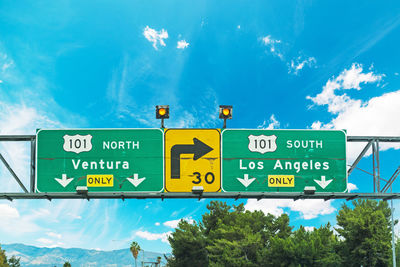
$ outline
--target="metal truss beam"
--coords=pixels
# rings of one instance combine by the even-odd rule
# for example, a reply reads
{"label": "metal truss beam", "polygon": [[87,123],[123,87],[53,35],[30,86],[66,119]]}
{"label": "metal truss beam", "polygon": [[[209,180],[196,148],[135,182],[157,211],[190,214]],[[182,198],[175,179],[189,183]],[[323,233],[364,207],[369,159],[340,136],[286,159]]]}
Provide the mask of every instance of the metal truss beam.
{"label": "metal truss beam", "polygon": [[124,200],[127,199],[150,199],[159,198],[164,199],[185,198],[200,199],[204,198],[219,199],[252,199],[321,199],[327,200],[334,199],[342,199],[351,200],[356,198],[371,199],[381,199],[385,200],[394,199],[400,199],[400,193],[320,193],[310,194],[291,192],[267,192],[263,193],[257,192],[247,192],[233,193],[221,192],[196,194],[192,193],[142,193],[126,192],[112,193],[90,192],[86,194],[70,193],[0,193],[0,199],[6,199],[10,200],[17,199],[44,199],[48,200],[57,199],[118,199]]}
{"label": "metal truss beam", "polygon": [[28,191],[24,185],[13,170],[5,159],[0,152],[0,159],[3,163],[7,169],[11,174],[23,190],[26,193],[28,193]]}
{"label": "metal truss beam", "polygon": [[[394,173],[390,179],[386,180],[380,176],[381,170],[380,170],[379,147],[379,143],[383,142],[387,142],[392,143],[400,142],[400,136],[348,136],[347,139],[348,142],[367,142],[367,144],[353,163],[348,171],[348,176],[356,168],[358,163],[364,156],[370,147],[372,147],[372,166],[373,186],[373,192],[377,192],[382,193],[387,192],[389,188],[390,188],[400,172],[400,166]],[[381,182],[385,183],[381,188]]]}
{"label": "metal truss beam", "polygon": [[[0,135],[0,141],[9,141],[13,142],[18,141],[30,141],[31,143],[31,152],[30,173],[30,192],[32,193],[34,192],[35,170],[34,159],[35,161],[35,148],[36,136],[34,135]],[[2,155],[0,152],[0,159],[3,163],[4,165],[14,178],[25,193],[28,193],[28,191],[24,184],[23,184],[14,171]]]}
{"label": "metal truss beam", "polygon": [[36,136],[34,135],[0,135],[0,141],[28,141],[35,140],[36,138]]}
{"label": "metal truss beam", "polygon": [[367,142],[377,140],[380,142],[400,142],[400,136],[347,136],[347,141],[352,142]]}
{"label": "metal truss beam", "polygon": [[[400,142],[400,136],[347,136],[347,142],[363,142],[367,143],[357,158],[347,171],[349,176],[354,169],[358,169],[357,165],[365,155],[370,148],[372,148],[372,170],[374,193],[317,193],[313,194],[297,193],[270,192],[266,193],[254,192],[228,193],[224,192],[196,194],[188,193],[137,193],[131,192],[107,193],[91,192],[85,195],[74,193],[34,193],[35,183],[35,169],[36,165],[35,160],[36,135],[0,135],[0,142],[17,141],[30,142],[31,151],[30,156],[30,181],[29,192],[6,161],[2,155],[0,159],[26,193],[0,193],[0,199],[7,199],[11,201],[14,199],[46,199],[50,201],[54,199],[128,199],[133,198],[137,199],[154,198],[161,198],[162,200],[166,198],[192,198],[196,199],[207,198],[225,198],[242,199],[253,198],[258,200],[263,199],[310,199],[322,199],[326,200],[335,199],[342,199],[351,200],[357,198],[381,199],[385,200],[392,199],[400,199],[400,193],[387,193],[400,173],[400,165],[390,179],[384,180],[380,175],[379,148],[379,143],[393,143]],[[385,181],[385,184],[381,187],[381,181]]]}
{"label": "metal truss beam", "polygon": [[400,173],[400,166],[399,166],[386,184],[382,189],[382,192],[387,192],[388,189],[391,188],[391,184],[392,185],[394,181]]}
{"label": "metal truss beam", "polygon": [[371,141],[369,141],[362,151],[356,159],[348,171],[348,175],[352,174],[351,173],[356,167],[359,162],[364,156],[370,147],[372,143],[372,139]]}

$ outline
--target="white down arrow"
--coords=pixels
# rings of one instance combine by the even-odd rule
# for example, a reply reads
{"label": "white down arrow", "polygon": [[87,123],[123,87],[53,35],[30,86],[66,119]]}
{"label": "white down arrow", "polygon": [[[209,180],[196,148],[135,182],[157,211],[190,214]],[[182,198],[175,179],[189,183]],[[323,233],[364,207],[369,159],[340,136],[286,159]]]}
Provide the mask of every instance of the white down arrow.
{"label": "white down arrow", "polygon": [[65,188],[74,178],[67,178],[67,175],[66,174],[62,174],[62,178],[61,179],[59,178],[54,178],[58,183]]}
{"label": "white down arrow", "polygon": [[144,176],[143,178],[139,178],[139,175],[136,173],[134,173],[133,178],[128,178],[126,179],[136,187],[143,182],[146,178]]}
{"label": "white down arrow", "polygon": [[331,183],[333,179],[328,180],[327,181],[325,176],[321,176],[321,180],[318,180],[314,179],[314,180],[318,185],[324,189]]}
{"label": "white down arrow", "polygon": [[244,174],[244,178],[237,178],[239,182],[241,182],[246,188],[256,179],[254,178],[250,178],[249,180],[249,176],[248,174]]}

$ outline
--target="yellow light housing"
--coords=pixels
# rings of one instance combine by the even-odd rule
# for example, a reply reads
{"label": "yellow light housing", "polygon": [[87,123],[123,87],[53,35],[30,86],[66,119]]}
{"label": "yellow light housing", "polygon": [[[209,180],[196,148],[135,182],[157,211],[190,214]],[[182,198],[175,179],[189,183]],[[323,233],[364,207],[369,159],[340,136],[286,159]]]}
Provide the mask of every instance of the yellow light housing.
{"label": "yellow light housing", "polygon": [[219,118],[222,119],[232,119],[232,106],[230,105],[220,105],[219,110]]}
{"label": "yellow light housing", "polygon": [[156,108],[156,119],[168,119],[169,117],[169,105],[157,105]]}

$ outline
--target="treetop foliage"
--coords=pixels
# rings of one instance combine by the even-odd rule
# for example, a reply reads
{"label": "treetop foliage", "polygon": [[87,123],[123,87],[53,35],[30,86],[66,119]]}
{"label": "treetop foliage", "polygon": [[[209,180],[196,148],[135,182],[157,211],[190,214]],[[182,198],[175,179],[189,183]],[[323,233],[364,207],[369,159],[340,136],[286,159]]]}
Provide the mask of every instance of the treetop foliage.
{"label": "treetop foliage", "polygon": [[391,261],[391,222],[390,220],[391,212],[386,201],[356,200],[352,202],[354,208],[352,209],[344,203],[337,217],[337,226],[336,231],[344,239],[341,243],[341,248],[340,253],[346,266],[387,266]]}
{"label": "treetop foliage", "polygon": [[246,211],[243,204],[230,206],[224,202],[212,201],[207,206],[208,211],[203,215],[201,220],[192,224],[182,219],[176,229],[168,239],[172,249],[172,257],[168,258],[168,266],[190,266],[194,267],[201,266],[332,266],[388,266],[391,262],[390,256],[391,251],[390,210],[384,201],[359,200],[353,202],[353,208],[344,204],[337,216],[337,227],[333,228],[329,223],[311,231],[306,230],[303,226],[294,231],[289,224],[289,217],[285,214],[276,216],[258,211]]}
{"label": "treetop foliage", "polygon": [[15,258],[17,257],[13,256],[9,259],[7,261],[7,257],[5,253],[5,250],[2,249],[0,244],[0,267],[20,267],[20,258]]}

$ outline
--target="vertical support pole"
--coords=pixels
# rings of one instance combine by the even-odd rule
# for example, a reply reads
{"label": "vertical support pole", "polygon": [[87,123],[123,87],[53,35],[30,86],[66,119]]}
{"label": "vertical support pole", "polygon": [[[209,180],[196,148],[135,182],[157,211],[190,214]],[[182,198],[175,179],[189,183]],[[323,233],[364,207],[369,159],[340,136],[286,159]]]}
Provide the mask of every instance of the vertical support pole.
{"label": "vertical support pole", "polygon": [[36,146],[36,139],[34,138],[32,139],[31,140],[31,152],[30,169],[30,192],[33,193],[34,193],[35,189],[35,170],[36,166],[35,162]]}
{"label": "vertical support pole", "polygon": [[394,216],[393,199],[391,199],[391,220],[392,238],[392,253],[393,267],[396,267],[396,259],[395,242],[394,225]]}
{"label": "vertical support pole", "polygon": [[375,140],[373,140],[372,145],[372,156],[373,172],[373,192],[376,193],[376,170],[375,157],[376,145]]}
{"label": "vertical support pole", "polygon": [[164,125],[164,118],[161,118],[161,128],[165,128]]}
{"label": "vertical support pole", "polygon": [[379,140],[376,140],[376,158],[377,174],[377,192],[379,193],[381,192],[380,187],[380,169],[379,152]]}
{"label": "vertical support pole", "polygon": [[223,129],[227,128],[226,127],[226,118],[224,118]]}

